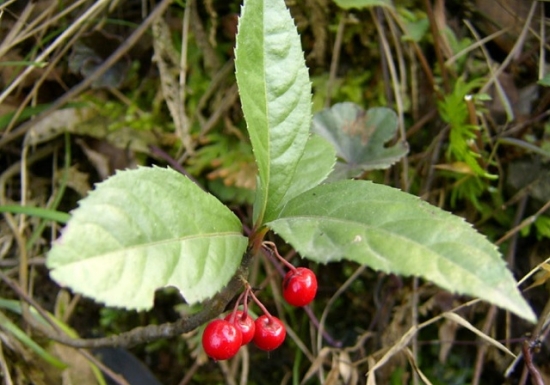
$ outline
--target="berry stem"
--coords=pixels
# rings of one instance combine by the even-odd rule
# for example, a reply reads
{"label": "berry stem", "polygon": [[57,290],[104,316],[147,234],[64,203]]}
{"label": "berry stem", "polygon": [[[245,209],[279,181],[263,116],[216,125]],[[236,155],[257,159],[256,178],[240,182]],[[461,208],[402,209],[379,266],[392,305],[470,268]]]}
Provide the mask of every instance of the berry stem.
{"label": "berry stem", "polygon": [[248,316],[248,297],[251,290],[249,286],[248,285],[245,289],[244,295],[243,306],[243,311],[241,319],[244,321]]}
{"label": "berry stem", "polygon": [[[236,302],[233,310],[231,314],[230,322],[233,323],[235,322],[235,316],[238,309],[238,307],[242,301],[247,289],[245,291],[240,294]],[[246,299],[245,300],[246,302]]]}
{"label": "berry stem", "polygon": [[269,248],[280,261],[290,270],[294,272],[296,271],[296,267],[289,262],[279,254],[276,245],[272,242],[268,241],[264,241],[263,244],[264,248],[268,249]]}
{"label": "berry stem", "polygon": [[251,296],[254,301],[262,311],[268,318],[271,321],[273,317],[266,308],[257,297],[256,297],[249,284],[247,284],[247,288],[250,296]]}

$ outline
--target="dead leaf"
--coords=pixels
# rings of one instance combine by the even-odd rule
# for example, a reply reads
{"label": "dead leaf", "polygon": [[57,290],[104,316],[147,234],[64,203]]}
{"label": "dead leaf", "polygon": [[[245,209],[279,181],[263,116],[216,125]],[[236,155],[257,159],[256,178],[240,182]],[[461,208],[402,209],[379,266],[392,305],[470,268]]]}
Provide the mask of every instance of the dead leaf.
{"label": "dead leaf", "polygon": [[452,163],[435,165],[435,169],[450,171],[455,172],[461,174],[472,175],[476,174],[474,172],[469,165],[464,162],[454,162]]}
{"label": "dead leaf", "polygon": [[51,140],[67,131],[71,132],[76,129],[77,126],[94,115],[93,109],[85,107],[86,108],[67,108],[55,111],[48,116],[32,126],[25,136],[25,144],[29,146],[35,146],[41,143]]}
{"label": "dead leaf", "polygon": [[544,263],[541,267],[543,271],[539,271],[535,276],[536,277],[535,282],[534,282],[524,290],[527,290],[545,284],[550,278],[550,264],[546,263]]}
{"label": "dead leaf", "polygon": [[515,358],[517,356],[513,353],[501,343],[484,333],[482,331],[475,327],[469,322],[457,314],[452,312],[446,312],[441,315],[446,318],[455,322],[464,327],[468,329],[490,344],[506,353],[511,356]]}
{"label": "dead leaf", "polygon": [[91,366],[92,364],[74,348],[67,346],[55,343],[52,348],[52,351],[62,360],[70,366],[62,372],[62,385],[97,385],[98,382]]}
{"label": "dead leaf", "polygon": [[[91,190],[91,186],[89,182],[89,174],[80,171],[77,165],[73,165],[68,169],[67,186],[77,192],[80,196],[84,197]],[[56,172],[56,180],[60,181],[65,170],[61,169]]]}
{"label": "dead leaf", "polygon": [[331,370],[329,372],[324,382],[325,385],[334,385],[338,384],[339,375],[340,371],[339,370],[338,359],[336,355],[333,355],[332,360]]}
{"label": "dead leaf", "polygon": [[405,348],[405,350],[404,351],[408,359],[410,364],[422,380],[426,385],[433,385],[420,369],[416,361],[414,356],[409,348]]}
{"label": "dead leaf", "polygon": [[370,369],[367,374],[367,381],[366,385],[376,385],[375,370],[371,370],[376,366],[376,362],[374,358],[371,356],[367,357],[368,365]]}
{"label": "dead leaf", "polygon": [[310,379],[322,366],[325,360],[331,352],[331,349],[327,347],[323,347],[320,351],[303,378],[300,384],[302,385]]}
{"label": "dead leaf", "polygon": [[357,368],[352,365],[351,357],[349,355],[346,351],[340,351],[338,355],[339,374],[345,384],[351,385],[357,383],[358,377]]}

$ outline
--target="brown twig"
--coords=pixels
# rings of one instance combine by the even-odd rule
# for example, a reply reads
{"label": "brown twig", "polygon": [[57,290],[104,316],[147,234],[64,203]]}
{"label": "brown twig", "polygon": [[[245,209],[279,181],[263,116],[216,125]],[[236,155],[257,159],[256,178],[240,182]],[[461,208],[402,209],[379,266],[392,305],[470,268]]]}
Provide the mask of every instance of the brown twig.
{"label": "brown twig", "polygon": [[438,63],[441,73],[443,81],[443,86],[446,93],[450,93],[450,86],[448,77],[447,68],[445,65],[441,46],[440,33],[434,13],[432,5],[430,0],[425,0],[426,11],[429,21],[431,31],[433,39],[434,48]]}
{"label": "brown twig", "polygon": [[531,354],[532,348],[530,341],[524,341],[522,349],[523,349],[523,353],[524,357],[525,365],[528,369],[531,377],[531,379],[534,385],[545,385],[541,375],[538,370],[533,363],[532,358],[532,352]]}
{"label": "brown twig", "polygon": [[510,230],[503,235],[500,239],[496,241],[496,245],[499,245],[512,236],[520,231],[524,228],[534,223],[539,216],[543,214],[550,209],[550,200],[545,205],[534,214],[524,219],[521,223]]}
{"label": "brown twig", "polygon": [[171,338],[193,330],[222,313],[227,305],[242,288],[242,277],[248,276],[248,267],[253,257],[248,251],[243,258],[240,266],[228,285],[213,297],[203,303],[203,309],[197,313],[174,322],[157,325],[150,325],[135,328],[129,331],[113,336],[91,339],[74,339],[61,332],[50,314],[45,311],[40,305],[21,290],[16,283],[0,271],[0,279],[13,289],[24,301],[35,308],[39,313],[52,327],[47,327],[31,316],[24,318],[29,324],[50,339],[65,345],[77,348],[96,348],[109,346],[116,347],[131,347],[141,344],[165,338]]}
{"label": "brown twig", "polygon": [[[531,333],[532,337],[529,341],[527,341],[530,350],[535,343],[539,340],[545,340],[545,335],[544,328],[548,326],[548,320],[550,316],[550,300],[548,300],[544,308],[540,314],[538,323],[532,331]],[[529,373],[534,377],[531,368],[535,366],[532,362],[532,356],[529,350],[529,355],[525,355],[525,345],[522,346],[525,364],[518,384],[521,385],[525,384]],[[538,374],[538,371],[535,372]],[[543,263],[547,263],[546,261]]]}

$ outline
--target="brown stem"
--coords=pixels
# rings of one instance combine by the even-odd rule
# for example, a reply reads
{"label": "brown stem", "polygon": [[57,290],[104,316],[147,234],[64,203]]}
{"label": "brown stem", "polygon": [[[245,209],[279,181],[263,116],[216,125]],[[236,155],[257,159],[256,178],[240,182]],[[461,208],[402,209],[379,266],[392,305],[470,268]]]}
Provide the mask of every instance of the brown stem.
{"label": "brown stem", "polygon": [[282,262],[290,271],[294,272],[297,270],[296,267],[289,262],[279,254],[276,245],[272,242],[268,241],[264,241],[266,242],[263,242],[264,247],[268,248],[269,247],[280,262]]}
{"label": "brown stem", "polygon": [[252,290],[248,287],[247,286],[244,293],[243,308],[242,321],[245,321],[248,316],[248,297],[251,291]]}
{"label": "brown stem", "polygon": [[270,321],[273,317],[267,309],[263,304],[256,296],[251,288],[247,282],[247,288],[250,295],[254,301],[262,311],[268,318]]}
{"label": "brown stem", "polygon": [[[117,335],[107,337],[91,339],[74,339],[51,327],[46,327],[33,316],[29,316],[24,319],[34,328],[38,330],[48,338],[62,344],[78,348],[96,348],[109,346],[126,348],[161,339],[174,337],[193,330],[222,313],[228,304],[243,287],[242,277],[248,275],[248,269],[251,259],[251,255],[248,251],[244,256],[240,266],[228,285],[213,297],[203,303],[203,309],[197,313],[172,323],[166,323],[159,325],[151,325],[135,328]],[[17,284],[0,271],[0,279],[13,289],[22,299],[35,308],[48,323],[55,325],[53,317],[43,309],[31,298],[19,288]]]}
{"label": "brown stem", "polygon": [[446,93],[450,93],[450,87],[448,77],[447,69],[444,63],[443,55],[441,46],[440,33],[434,13],[432,5],[430,0],[424,0],[426,10],[430,24],[430,27],[433,39],[434,48],[436,56],[441,73],[443,82],[443,86]]}
{"label": "brown stem", "polygon": [[529,371],[532,381],[534,385],[544,385],[544,382],[538,370],[533,363],[532,358],[530,342],[526,340],[523,344],[523,351],[525,364]]}
{"label": "brown stem", "polygon": [[230,323],[234,323],[235,321],[236,314],[239,306],[244,297],[246,292],[247,292],[248,288],[246,290],[241,293],[236,301],[229,320]]}

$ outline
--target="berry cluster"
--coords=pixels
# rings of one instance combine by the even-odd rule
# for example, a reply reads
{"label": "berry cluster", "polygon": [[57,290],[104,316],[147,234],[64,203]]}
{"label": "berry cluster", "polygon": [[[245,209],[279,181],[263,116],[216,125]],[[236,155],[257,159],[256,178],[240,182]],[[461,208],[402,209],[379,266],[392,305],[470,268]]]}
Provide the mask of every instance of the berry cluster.
{"label": "berry cluster", "polygon": [[[205,351],[208,356],[216,360],[225,360],[231,358],[237,353],[241,346],[245,345],[252,341],[258,347],[263,350],[268,351],[274,350],[282,344],[286,336],[286,330],[281,320],[271,315],[259,301],[247,284],[245,291],[239,298],[234,310],[223,319],[217,319],[209,323],[205,329],[202,338],[202,344]],[[262,310],[265,313],[254,321],[248,313],[247,308],[248,296],[250,295]],[[237,310],[238,305],[243,302],[243,310]]]}
{"label": "berry cluster", "polygon": [[[202,345],[207,355],[215,360],[226,360],[236,355],[241,346],[245,345],[252,341],[259,348],[266,351],[270,351],[277,348],[283,343],[286,336],[286,328],[280,319],[271,315],[255,295],[250,286],[246,282],[245,290],[240,296],[233,311],[224,318],[211,321],[205,328],[202,338]],[[269,247],[275,255],[289,270],[283,280],[283,296],[290,305],[301,307],[311,303],[317,293],[317,282],[315,274],[309,269],[301,267],[295,267],[279,255],[274,244],[270,242],[264,242],[264,246]],[[250,316],[247,309],[249,295],[264,313],[254,321]],[[244,310],[236,310],[242,302]]]}

